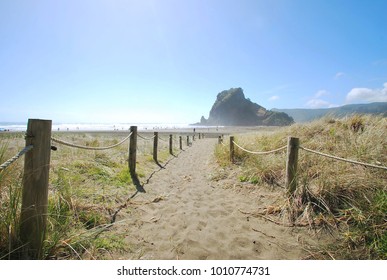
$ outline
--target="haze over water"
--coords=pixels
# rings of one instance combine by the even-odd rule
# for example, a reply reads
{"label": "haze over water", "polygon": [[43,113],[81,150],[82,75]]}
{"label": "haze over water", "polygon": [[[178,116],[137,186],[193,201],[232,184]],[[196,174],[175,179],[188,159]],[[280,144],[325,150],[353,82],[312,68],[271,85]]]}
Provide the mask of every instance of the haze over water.
{"label": "haze over water", "polygon": [[[122,131],[129,130],[131,126],[137,126],[139,130],[149,130],[184,129],[190,129],[194,127],[189,124],[179,123],[60,123],[53,123],[52,128],[53,131],[118,131]],[[13,131],[25,131],[27,128],[27,123],[15,122],[0,122],[0,131],[6,130]]]}

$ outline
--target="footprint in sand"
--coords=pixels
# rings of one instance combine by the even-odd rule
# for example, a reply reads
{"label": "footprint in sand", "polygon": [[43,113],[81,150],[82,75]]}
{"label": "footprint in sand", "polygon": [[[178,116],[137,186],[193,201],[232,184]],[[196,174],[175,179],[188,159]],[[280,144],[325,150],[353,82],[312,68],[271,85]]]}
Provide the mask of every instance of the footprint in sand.
{"label": "footprint in sand", "polygon": [[[145,187],[148,192],[139,195],[143,200],[148,201],[145,197],[151,193],[152,197],[165,196],[169,198],[164,201],[136,206],[138,210],[121,219],[131,220],[130,224],[121,224],[127,233],[128,248],[138,248],[142,259],[268,259],[302,259],[302,251],[301,246],[292,248],[291,253],[283,250],[284,245],[277,245],[271,238],[253,231],[253,227],[259,228],[265,223],[265,231],[284,240],[294,240],[290,233],[266,222],[241,213],[238,209],[257,209],[263,205],[256,196],[223,188],[222,181],[218,185],[209,181],[209,174],[214,172],[210,159],[218,139],[206,139],[199,141],[172,160],[165,169],[155,174]],[[120,256],[121,259],[130,259],[138,256],[129,252],[125,255]],[[140,236],[146,238],[152,245],[136,240]],[[276,194],[269,196],[274,198]],[[211,188],[211,184],[216,186]]]}
{"label": "footprint in sand", "polygon": [[197,226],[196,230],[201,231],[206,228],[207,224],[207,222],[203,221],[199,221],[198,225]]}

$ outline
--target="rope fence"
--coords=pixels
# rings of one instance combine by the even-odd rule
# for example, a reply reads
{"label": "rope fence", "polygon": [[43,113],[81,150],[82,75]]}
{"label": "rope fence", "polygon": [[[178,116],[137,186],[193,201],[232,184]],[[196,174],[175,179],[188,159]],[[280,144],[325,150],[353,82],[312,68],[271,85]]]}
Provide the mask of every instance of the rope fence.
{"label": "rope fence", "polygon": [[237,146],[240,149],[248,153],[258,155],[265,155],[278,152],[286,149],[287,147],[286,145],[277,149],[276,149],[269,151],[251,151],[247,149],[242,147],[239,145],[234,141],[233,140],[233,144]]}
{"label": "rope fence", "polygon": [[26,153],[32,149],[33,149],[33,145],[29,145],[24,148],[14,156],[2,164],[0,166],[0,171],[2,171],[6,169],[8,167],[18,159]]}
{"label": "rope fence", "polygon": [[122,144],[129,139],[132,134],[131,132],[130,134],[118,143],[110,146],[102,147],[94,147],[79,145],[72,143],[52,137],[51,138],[52,141],[69,147],[82,149],[91,150],[106,150],[111,149],[118,146]]}
{"label": "rope fence", "polygon": [[[285,186],[287,190],[289,196],[291,196],[295,191],[297,187],[297,183],[298,153],[299,149],[321,156],[348,163],[360,165],[367,167],[376,168],[384,170],[387,170],[387,166],[378,165],[347,159],[313,150],[305,147],[300,146],[298,138],[292,137],[288,137],[288,145],[269,151],[252,151],[245,148],[240,145],[234,141],[234,136],[230,136],[230,160],[233,164],[235,161],[235,146],[245,152],[256,155],[265,155],[281,151],[287,149],[286,170]],[[226,146],[223,142],[223,140],[220,136],[218,143]]]}
{"label": "rope fence", "polygon": [[[377,168],[387,170],[387,167],[384,166],[367,163],[357,161],[349,159],[347,159],[332,155],[313,150],[305,147],[299,146],[299,149],[318,155],[337,160],[349,163],[361,165],[369,167]],[[270,151],[251,151],[241,146],[237,143],[234,141],[232,141],[233,145],[237,146],[241,150],[251,154],[260,155],[264,155],[273,153],[281,151],[287,149],[287,145],[284,146]],[[219,142],[224,146],[227,146],[222,142],[224,141]]]}
{"label": "rope fence", "polygon": [[146,141],[154,140],[153,139],[157,136],[155,135],[151,137],[145,137],[139,134],[137,136],[142,139]]}
{"label": "rope fence", "polygon": [[169,140],[170,139],[165,139],[160,137],[159,135],[158,138],[158,139],[164,142],[168,142]]}
{"label": "rope fence", "polygon": [[[157,157],[158,145],[158,139],[169,143],[169,152],[173,156],[173,145],[174,139],[172,134],[166,140],[158,136],[158,132],[154,132],[154,136],[150,137],[145,137],[137,133],[137,126],[131,126],[129,135],[117,143],[113,145],[102,147],[96,147],[86,146],[68,142],[51,136],[52,128],[52,120],[28,119],[26,145],[18,154],[0,165],[0,173],[4,170],[19,158],[26,154],[26,158],[24,166],[23,185],[22,195],[23,199],[21,208],[20,229],[21,234],[20,238],[25,246],[23,253],[24,258],[29,259],[40,259],[42,256],[42,249],[44,241],[41,237],[45,235],[48,212],[47,206],[49,179],[49,173],[51,149],[56,150],[51,144],[53,142],[73,148],[89,150],[106,150],[114,148],[122,144],[129,139],[128,164],[130,174],[134,181],[138,181],[136,170],[137,138],[140,138],[146,141],[153,140],[153,157],[155,162],[159,165]],[[180,150],[182,150],[182,136],[179,136],[179,140]],[[192,145],[189,141],[189,135],[187,135],[187,146]],[[34,149],[34,153],[26,153],[32,149]],[[40,174],[38,176],[31,176],[31,174]]]}
{"label": "rope fence", "polygon": [[313,150],[300,146],[299,148],[308,152],[312,153],[329,158],[345,162],[355,164],[361,165],[369,167],[377,168],[387,170],[387,167],[361,162],[349,159],[347,159],[331,155],[320,152]]}

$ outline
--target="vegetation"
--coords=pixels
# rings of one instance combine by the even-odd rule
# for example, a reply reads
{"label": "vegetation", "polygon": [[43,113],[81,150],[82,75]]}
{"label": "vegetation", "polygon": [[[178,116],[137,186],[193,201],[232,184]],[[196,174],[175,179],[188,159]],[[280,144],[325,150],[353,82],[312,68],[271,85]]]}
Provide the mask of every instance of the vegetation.
{"label": "vegetation", "polygon": [[363,104],[350,104],[338,107],[321,109],[271,109],[274,111],[279,112],[283,112],[287,114],[293,118],[295,122],[309,122],[320,118],[326,116],[345,117],[343,116],[354,114],[366,114],[381,115],[387,118],[387,102],[373,102],[375,103]]}
{"label": "vegetation", "polygon": [[[278,202],[278,210],[274,213],[282,218],[288,219],[295,225],[307,225],[313,228],[323,228],[338,235],[336,243],[320,248],[311,255],[315,258],[362,259],[387,259],[387,170],[366,167],[334,160],[300,150],[299,154],[298,175],[298,188],[293,199],[287,199],[283,189],[283,199]],[[297,124],[290,127],[284,128],[270,134],[248,134],[236,136],[236,142],[250,150],[259,151],[272,150],[286,145],[288,135],[300,138],[300,146],[345,158],[378,165],[387,165],[387,134],[387,119],[382,117],[362,116],[356,115],[345,119],[334,119],[330,117],[304,125]],[[256,184],[264,184],[271,188],[280,188],[284,186],[285,180],[285,165],[286,151],[268,155],[252,155],[235,148],[237,165],[231,168],[237,169],[239,180]],[[229,167],[228,145],[216,147],[216,157],[220,165]]]}
{"label": "vegetation", "polygon": [[[125,203],[136,191],[127,167],[128,148],[127,143],[110,150],[102,151],[93,151],[70,148],[62,145],[58,145],[58,150],[51,153],[47,234],[44,246],[44,259],[79,259],[110,258],[112,252],[126,249],[124,245],[124,237],[108,231],[114,224],[118,211],[132,211]],[[20,242],[18,233],[21,201],[23,166],[23,157],[4,171],[0,171],[0,259],[18,259],[23,246]],[[74,143],[93,147],[113,145],[125,135],[65,133],[58,133],[55,137]],[[138,149],[137,160],[138,164],[137,175],[141,178],[148,176],[159,167],[149,160],[149,156],[152,152],[152,141],[138,141]],[[24,147],[25,141],[22,135],[10,133],[0,135],[0,163],[4,162]],[[160,141],[158,159],[160,164],[165,163],[170,157],[166,143]]]}

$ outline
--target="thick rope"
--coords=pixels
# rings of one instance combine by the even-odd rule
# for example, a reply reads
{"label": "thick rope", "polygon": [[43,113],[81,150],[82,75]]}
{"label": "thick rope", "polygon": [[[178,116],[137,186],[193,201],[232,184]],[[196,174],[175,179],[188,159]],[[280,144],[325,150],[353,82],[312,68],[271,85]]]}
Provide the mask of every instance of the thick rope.
{"label": "thick rope", "polygon": [[377,168],[387,170],[387,167],[383,166],[380,166],[372,164],[360,162],[352,160],[346,159],[331,155],[323,153],[316,151],[303,147],[300,146],[300,149],[302,149],[308,152],[309,152],[322,156],[338,160],[350,163],[357,164],[365,166]]}
{"label": "thick rope", "polygon": [[17,154],[13,157],[2,164],[0,166],[0,171],[2,171],[4,170],[10,165],[23,155],[29,151],[33,148],[33,145],[28,145],[30,146],[27,146]]}
{"label": "thick rope", "polygon": [[158,139],[162,141],[167,142],[170,140],[168,139],[164,139],[159,136],[158,135]]}
{"label": "thick rope", "polygon": [[285,149],[288,147],[286,146],[284,146],[274,150],[268,151],[256,151],[256,152],[248,150],[244,148],[239,145],[234,141],[233,142],[237,147],[246,152],[252,154],[262,155],[274,153]]}
{"label": "thick rope", "polygon": [[113,148],[118,146],[125,142],[132,134],[132,131],[128,136],[118,143],[110,146],[104,147],[93,147],[78,145],[61,140],[53,137],[51,137],[51,140],[57,143],[67,146],[75,148],[90,150],[105,150]]}
{"label": "thick rope", "polygon": [[137,134],[138,137],[142,139],[147,141],[150,140],[154,139],[156,136],[156,135],[153,136],[148,138],[143,136],[139,134]]}

